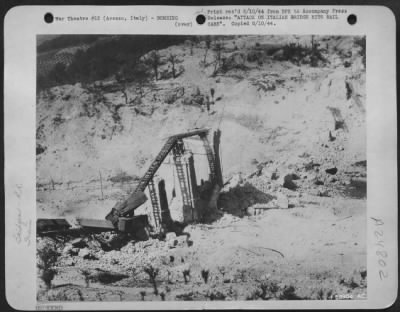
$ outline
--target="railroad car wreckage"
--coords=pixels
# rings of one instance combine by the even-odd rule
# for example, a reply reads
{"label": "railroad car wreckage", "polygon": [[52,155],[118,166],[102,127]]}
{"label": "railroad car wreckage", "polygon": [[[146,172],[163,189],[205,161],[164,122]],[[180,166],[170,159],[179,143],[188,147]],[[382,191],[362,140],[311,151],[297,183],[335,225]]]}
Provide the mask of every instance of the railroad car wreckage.
{"label": "railroad car wreckage", "polygon": [[219,151],[221,131],[219,129],[213,132],[212,138],[213,144],[209,142],[210,129],[196,129],[191,131],[170,136],[166,140],[163,146],[143,176],[139,181],[134,191],[123,201],[116,204],[107,215],[104,220],[98,219],[76,219],[75,224],[71,224],[65,219],[37,219],[37,235],[47,235],[87,231],[116,231],[133,234],[144,239],[150,235],[162,235],[167,232],[176,230],[177,226],[204,220],[206,214],[216,209],[218,196],[223,183]]}

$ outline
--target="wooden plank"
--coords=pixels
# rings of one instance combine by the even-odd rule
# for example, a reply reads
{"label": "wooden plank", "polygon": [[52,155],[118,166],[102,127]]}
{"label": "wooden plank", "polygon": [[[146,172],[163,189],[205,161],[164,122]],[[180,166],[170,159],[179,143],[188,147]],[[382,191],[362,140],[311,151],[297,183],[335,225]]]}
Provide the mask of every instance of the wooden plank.
{"label": "wooden plank", "polygon": [[118,229],[123,232],[134,232],[143,229],[147,226],[148,226],[148,219],[147,215],[138,215],[140,216],[135,216],[131,218],[120,217],[118,221]]}
{"label": "wooden plank", "polygon": [[209,129],[205,128],[201,129],[200,129],[183,133],[177,134],[170,137],[170,138],[179,139],[180,139],[192,136],[199,135],[203,135],[208,133]]}
{"label": "wooden plank", "polygon": [[128,197],[128,199],[121,203],[119,207],[115,207],[115,208],[123,213],[127,213],[132,211],[134,210],[147,201],[147,197],[145,193],[141,191],[137,191],[139,192],[135,192]]}
{"label": "wooden plank", "polygon": [[98,219],[80,218],[78,218],[77,221],[78,222],[80,226],[87,228],[95,228],[108,229],[112,230],[115,228],[114,227],[111,221],[107,220]]}

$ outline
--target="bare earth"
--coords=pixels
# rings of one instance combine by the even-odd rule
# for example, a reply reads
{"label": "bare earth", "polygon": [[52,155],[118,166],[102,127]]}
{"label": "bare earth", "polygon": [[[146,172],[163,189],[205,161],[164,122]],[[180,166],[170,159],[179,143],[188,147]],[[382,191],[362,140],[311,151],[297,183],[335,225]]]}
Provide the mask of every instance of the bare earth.
{"label": "bare earth", "polygon": [[[276,60],[273,55],[265,58],[261,64],[246,62],[247,69],[236,69],[211,77],[211,67],[198,66],[204,55],[202,45],[195,47],[191,56],[187,45],[174,46],[158,52],[166,55],[172,51],[182,59],[183,73],[177,78],[160,80],[149,86],[139,104],[123,105],[118,111],[121,118],[117,123],[108,108],[125,102],[122,92],[104,93],[104,100],[108,105],[88,106],[94,97],[80,84],[55,87],[39,96],[37,109],[38,143],[47,148],[37,158],[37,217],[87,217],[103,219],[116,202],[125,198],[133,190],[137,180],[145,171],[167,136],[198,127],[221,128],[221,155],[225,185],[218,200],[218,207],[205,222],[187,225],[179,235],[169,234],[166,239],[135,240],[110,233],[91,235],[82,238],[86,247],[72,248],[73,236],[62,239],[38,238],[38,247],[53,243],[61,254],[52,288],[47,291],[38,277],[38,300],[83,300],[94,301],[147,300],[176,300],[361,299],[366,298],[366,186],[365,71],[358,48],[350,37],[319,38],[329,61],[329,65],[314,67]],[[239,46],[241,51],[249,52],[256,44],[278,44],[283,38],[248,36],[225,41],[226,49],[234,55],[233,45]],[[188,103],[199,94],[208,94],[211,87],[215,89],[215,102],[210,116],[198,105]],[[158,272],[156,279],[158,295],[143,268],[151,264]],[[105,250],[96,240],[99,235],[117,243],[112,250]],[[135,85],[127,88],[129,99],[136,100]],[[284,37],[286,41],[305,42],[306,38]],[[284,186],[287,175],[296,188]],[[338,114],[344,125],[335,123]]]}

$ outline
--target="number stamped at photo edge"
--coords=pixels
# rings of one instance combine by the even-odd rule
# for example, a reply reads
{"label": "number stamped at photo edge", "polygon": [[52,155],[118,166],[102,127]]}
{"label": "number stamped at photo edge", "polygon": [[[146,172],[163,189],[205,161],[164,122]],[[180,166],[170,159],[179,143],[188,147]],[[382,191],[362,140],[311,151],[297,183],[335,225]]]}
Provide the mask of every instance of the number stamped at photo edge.
{"label": "number stamped at photo edge", "polygon": [[375,243],[374,245],[376,258],[379,270],[379,276],[380,280],[384,280],[388,278],[389,274],[387,269],[388,253],[385,248],[384,233],[384,223],[383,219],[371,217],[373,221],[374,229],[374,235]]}

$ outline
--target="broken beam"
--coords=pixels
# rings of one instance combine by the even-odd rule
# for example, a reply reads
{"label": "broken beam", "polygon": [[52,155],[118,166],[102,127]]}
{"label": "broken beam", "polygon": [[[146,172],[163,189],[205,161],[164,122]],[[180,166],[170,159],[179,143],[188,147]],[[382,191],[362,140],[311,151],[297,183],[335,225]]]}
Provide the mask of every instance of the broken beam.
{"label": "broken beam", "polygon": [[81,226],[85,228],[93,228],[106,229],[113,230],[115,229],[111,221],[107,220],[98,219],[94,219],[80,218],[81,219],[77,219],[77,221],[79,224]]}

